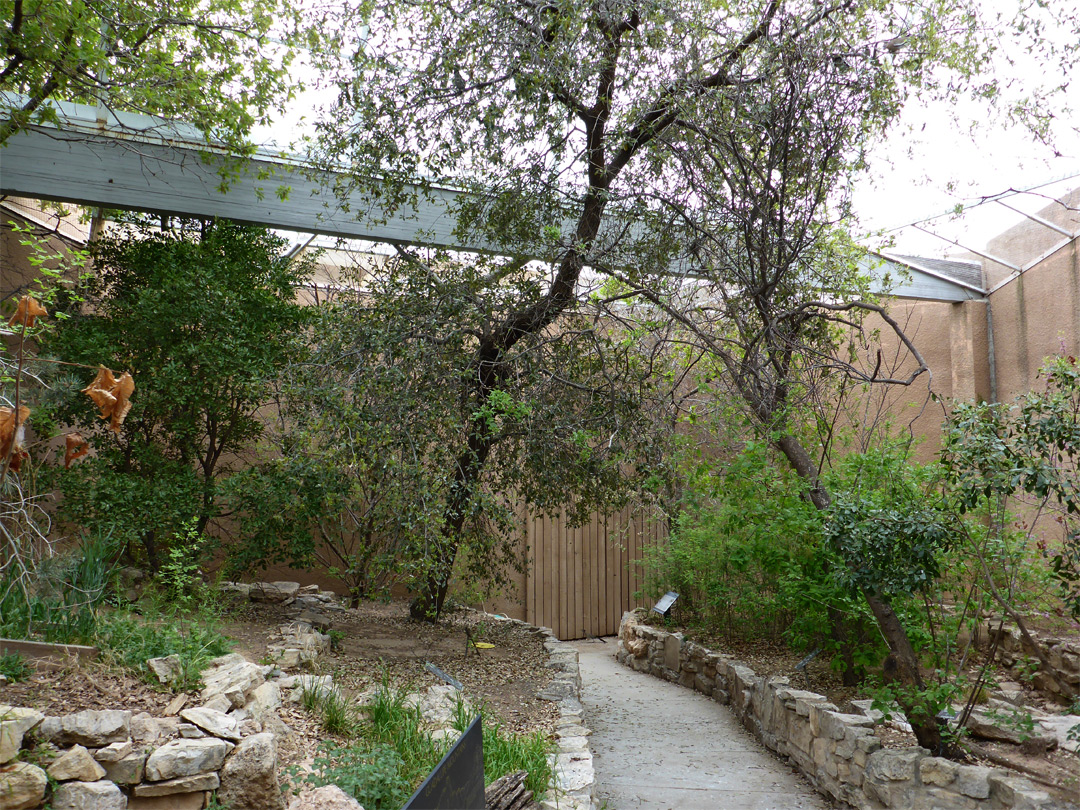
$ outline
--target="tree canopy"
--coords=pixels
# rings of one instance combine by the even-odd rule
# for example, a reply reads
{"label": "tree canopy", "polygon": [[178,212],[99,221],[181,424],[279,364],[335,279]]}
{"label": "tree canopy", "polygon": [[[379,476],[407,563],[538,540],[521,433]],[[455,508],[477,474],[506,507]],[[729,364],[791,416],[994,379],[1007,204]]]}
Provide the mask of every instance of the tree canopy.
{"label": "tree canopy", "polygon": [[[900,327],[866,299],[854,251],[839,227],[847,214],[847,179],[863,165],[863,155],[914,94],[994,93],[981,71],[990,63],[994,36],[973,0],[754,0],[736,3],[711,0],[477,2],[386,3],[363,11],[371,35],[346,69],[332,76],[338,96],[317,142],[327,163],[350,165],[358,184],[377,176],[379,197],[389,208],[404,200],[418,180],[454,183],[477,192],[463,204],[458,228],[478,232],[512,255],[539,257],[542,289],[531,297],[502,296],[496,321],[475,340],[471,366],[479,415],[498,389],[514,346],[587,306],[637,299],[676,320],[720,361],[724,385],[736,390],[761,429],[808,483],[813,504],[826,511],[833,501],[819,480],[814,450],[792,428],[793,410],[827,374],[870,382],[911,382],[872,361],[867,368],[838,356],[840,329],[859,328],[859,312],[873,309],[904,340]],[[862,588],[907,681],[919,685],[918,663],[900,621],[882,593]],[[465,493],[473,492],[489,450],[483,420],[475,418],[455,467]],[[417,616],[438,612],[443,571],[418,601]],[[937,749],[938,733],[932,717],[909,715],[923,743]],[[470,497],[449,500],[444,521],[450,536]],[[614,291],[595,283],[606,276],[621,285]]]}
{"label": "tree canopy", "polygon": [[0,91],[1,143],[28,124],[56,118],[50,99],[100,104],[104,109],[163,115],[195,125],[206,139],[243,149],[252,125],[264,122],[290,98],[296,78],[287,70],[295,54],[291,44],[303,29],[299,8],[287,2],[252,2],[248,0],[119,0],[0,0]]}

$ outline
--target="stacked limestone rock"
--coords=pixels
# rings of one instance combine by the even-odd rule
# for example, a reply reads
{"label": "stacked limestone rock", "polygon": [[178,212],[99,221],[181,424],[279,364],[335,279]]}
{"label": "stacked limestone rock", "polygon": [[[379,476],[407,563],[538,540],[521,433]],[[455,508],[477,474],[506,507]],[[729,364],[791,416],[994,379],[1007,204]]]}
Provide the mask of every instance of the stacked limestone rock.
{"label": "stacked limestone rock", "polygon": [[[280,810],[284,807],[276,774],[276,739],[289,731],[276,714],[286,688],[296,700],[303,687],[334,688],[329,676],[284,676],[271,666],[258,666],[235,653],[215,659],[201,677],[205,683],[198,706],[177,709],[179,716],[154,717],[120,710],[88,711],[49,718],[32,709],[0,706],[0,796],[5,810],[41,807],[49,776],[58,784],[51,799],[52,810],[197,810],[203,807],[212,791],[233,810]],[[24,762],[13,762],[21,749],[33,743],[49,743],[61,753],[46,769]]]}
{"label": "stacked limestone rock", "polygon": [[592,732],[584,725],[584,708],[580,701],[581,683],[578,651],[569,644],[558,640],[548,628],[541,627],[536,631],[544,637],[544,647],[549,655],[548,667],[555,671],[554,679],[537,695],[542,699],[555,702],[559,710],[555,733],[556,739],[556,750],[551,759],[555,777],[554,788],[541,804],[542,810],[591,810],[595,803],[596,777],[588,737]]}
{"label": "stacked limestone rock", "polygon": [[698,691],[730,707],[745,727],[770,749],[787,758],[823,792],[860,810],[977,810],[983,808],[1030,810],[1058,807],[1049,794],[1027,780],[1000,769],[960,764],[932,755],[924,748],[884,749],[874,730],[874,720],[868,716],[842,713],[822,695],[792,687],[787,678],[758,676],[753,670],[728,657],[686,640],[681,633],[670,633],[641,623],[639,614],[627,612],[621,621],[617,660],[630,667]]}
{"label": "stacked limestone rock", "polygon": [[[1017,629],[1004,627],[999,642],[998,655],[1001,665],[1011,669],[1025,658],[1039,668],[1032,674],[1031,681],[1033,686],[1048,697],[1067,704],[1073,699],[1070,695],[1063,694],[1057,682],[1042,670],[1029,644]],[[1080,642],[1071,639],[1041,638],[1037,640],[1046,651],[1050,663],[1061,677],[1074,689],[1080,687]],[[992,639],[998,630],[999,620],[991,619],[987,626],[988,636]]]}
{"label": "stacked limestone rock", "polygon": [[278,581],[251,583],[222,582],[220,586],[221,593],[256,602],[281,605],[287,609],[292,621],[279,627],[277,641],[268,645],[269,656],[277,665],[288,668],[310,663],[330,648],[331,640],[325,632],[332,624],[330,614],[346,611],[338,596],[332,592],[320,590],[318,585],[300,586],[298,582]]}

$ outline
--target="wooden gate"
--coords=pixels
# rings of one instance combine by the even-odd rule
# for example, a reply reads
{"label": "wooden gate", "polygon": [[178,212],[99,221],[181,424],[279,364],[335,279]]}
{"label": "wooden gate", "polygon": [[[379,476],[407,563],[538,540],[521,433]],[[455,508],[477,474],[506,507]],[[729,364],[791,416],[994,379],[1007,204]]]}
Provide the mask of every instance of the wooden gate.
{"label": "wooden gate", "polygon": [[571,530],[562,519],[532,517],[525,519],[525,536],[529,551],[529,569],[522,591],[525,620],[535,625],[548,627],[562,640],[616,634],[623,611],[645,604],[644,600],[635,599],[634,594],[641,586],[641,573],[636,561],[641,559],[645,546],[664,540],[666,530],[661,521],[649,519],[628,509],[606,518],[596,516],[586,525]]}

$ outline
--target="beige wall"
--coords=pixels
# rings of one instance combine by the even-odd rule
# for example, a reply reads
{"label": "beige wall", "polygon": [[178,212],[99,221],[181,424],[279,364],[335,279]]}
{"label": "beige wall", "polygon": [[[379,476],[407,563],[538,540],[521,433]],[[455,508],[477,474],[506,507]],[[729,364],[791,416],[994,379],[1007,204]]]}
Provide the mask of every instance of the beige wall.
{"label": "beige wall", "polygon": [[998,401],[1008,402],[1037,385],[1036,374],[1046,357],[1061,352],[1072,355],[1080,354],[1080,248],[1075,234],[1080,233],[1080,211],[1067,209],[1080,207],[1080,188],[1064,197],[1064,205],[1055,203],[1044,208],[1038,215],[1074,233],[1074,238],[1066,244],[1064,235],[1035,222],[1024,221],[989,242],[986,252],[1027,270],[1018,277],[1007,281],[1013,270],[998,263],[987,262],[985,268],[990,288],[1006,282],[990,296],[993,311]]}
{"label": "beige wall", "polygon": [[[993,323],[993,359],[989,349],[986,301],[968,301],[961,303],[895,300],[888,304],[890,314],[902,325],[933,373],[929,381],[923,378],[908,388],[896,387],[870,394],[862,406],[862,422],[878,407],[889,414],[897,431],[910,429],[921,441],[915,455],[920,461],[930,460],[938,450],[944,407],[927,401],[928,390],[947,400],[994,400],[1007,403],[1038,385],[1037,371],[1047,357],[1057,353],[1080,355],[1080,246],[1075,236],[1069,241],[1062,234],[1027,219],[990,241],[985,251],[1025,270],[1010,280],[1013,270],[1001,264],[983,260],[989,287],[1002,285],[988,296]],[[1080,232],[1080,212],[1068,210],[1080,206],[1080,188],[1060,202],[1046,206],[1038,215],[1076,233]],[[899,360],[901,370],[914,369],[914,361],[898,348],[899,343],[880,319],[869,319],[867,327],[881,329],[883,356]],[[991,378],[991,363],[996,376],[996,391]]]}
{"label": "beige wall", "polygon": [[[868,426],[889,422],[892,435],[912,435],[917,439],[916,458],[922,462],[929,461],[937,451],[941,426],[945,417],[944,404],[931,400],[931,393],[943,399],[986,399],[989,395],[989,373],[985,303],[973,301],[955,303],[905,300],[888,302],[889,313],[916,347],[929,369],[908,386],[876,386],[856,396],[846,417],[857,435]],[[870,316],[864,325],[867,332],[879,331],[885,369],[895,378],[905,378],[917,368],[917,363],[886,323],[876,316]],[[864,365],[872,363],[872,357]]]}

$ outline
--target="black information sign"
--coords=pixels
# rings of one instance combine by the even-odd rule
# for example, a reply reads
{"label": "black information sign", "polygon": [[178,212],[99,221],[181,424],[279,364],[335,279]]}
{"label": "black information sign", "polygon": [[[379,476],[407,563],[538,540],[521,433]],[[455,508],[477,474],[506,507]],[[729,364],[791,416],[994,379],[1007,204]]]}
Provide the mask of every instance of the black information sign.
{"label": "black information sign", "polygon": [[477,716],[401,810],[485,810],[485,797],[482,726],[481,715]]}
{"label": "black information sign", "polygon": [[662,597],[658,601],[652,609],[653,611],[666,616],[679,595],[675,592],[669,591]]}

